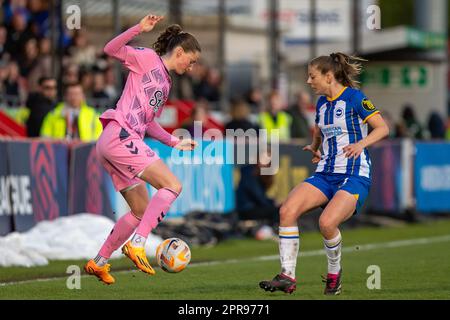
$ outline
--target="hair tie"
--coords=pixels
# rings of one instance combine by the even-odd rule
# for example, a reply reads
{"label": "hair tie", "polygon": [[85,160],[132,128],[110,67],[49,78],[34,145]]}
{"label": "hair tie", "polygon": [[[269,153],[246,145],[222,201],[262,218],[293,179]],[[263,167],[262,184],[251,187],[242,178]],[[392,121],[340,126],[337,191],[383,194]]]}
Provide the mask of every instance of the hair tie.
{"label": "hair tie", "polygon": [[334,62],[339,62],[339,58],[337,54],[333,53],[331,53],[330,56]]}

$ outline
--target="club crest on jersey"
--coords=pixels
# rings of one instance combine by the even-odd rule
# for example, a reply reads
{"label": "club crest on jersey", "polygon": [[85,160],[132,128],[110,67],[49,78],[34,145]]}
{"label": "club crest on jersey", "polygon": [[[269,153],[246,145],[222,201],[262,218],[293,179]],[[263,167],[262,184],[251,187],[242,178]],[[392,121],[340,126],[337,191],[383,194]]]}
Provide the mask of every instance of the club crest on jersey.
{"label": "club crest on jersey", "polygon": [[335,110],[335,114],[336,118],[341,118],[343,116],[344,112],[343,108],[339,107]]}
{"label": "club crest on jersey", "polygon": [[372,102],[371,101],[367,99],[363,99],[362,101],[362,105],[365,110],[368,111],[374,111],[376,109]]}
{"label": "club crest on jersey", "polygon": [[163,92],[159,90],[158,90],[154,92],[153,98],[149,101],[149,105],[154,108],[153,109],[154,113],[157,113],[160,107],[162,106],[163,102]]}

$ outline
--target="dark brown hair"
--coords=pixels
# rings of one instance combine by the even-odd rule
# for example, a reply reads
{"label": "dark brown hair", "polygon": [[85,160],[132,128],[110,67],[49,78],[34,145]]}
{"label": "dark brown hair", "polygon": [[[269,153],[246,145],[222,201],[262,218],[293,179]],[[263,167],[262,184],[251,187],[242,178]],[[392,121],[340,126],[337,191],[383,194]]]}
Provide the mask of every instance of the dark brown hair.
{"label": "dark brown hair", "polygon": [[355,78],[361,73],[362,69],[361,61],[362,62],[367,60],[354,56],[347,55],[338,51],[337,53],[333,53],[328,56],[320,56],[310,61],[309,66],[313,66],[317,68],[322,74],[326,74],[329,70],[332,72],[336,80],[343,85],[354,88],[359,88],[359,82]]}
{"label": "dark brown hair", "polygon": [[185,52],[194,52],[196,51],[201,52],[201,48],[200,45],[196,39],[192,34],[184,32],[181,27],[181,26],[177,24],[172,24],[161,33],[156,41],[153,45],[153,49],[161,56],[171,51],[178,46],[182,47]]}

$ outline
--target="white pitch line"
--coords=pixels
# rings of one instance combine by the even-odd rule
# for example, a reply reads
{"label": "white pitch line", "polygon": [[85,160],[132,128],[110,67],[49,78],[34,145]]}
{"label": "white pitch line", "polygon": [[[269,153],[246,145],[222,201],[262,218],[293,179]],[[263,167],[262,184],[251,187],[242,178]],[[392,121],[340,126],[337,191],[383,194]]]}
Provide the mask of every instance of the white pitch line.
{"label": "white pitch line", "polygon": [[[351,247],[343,247],[342,252],[348,253],[361,251],[365,251],[377,249],[389,248],[393,248],[416,245],[421,245],[435,243],[446,242],[450,241],[450,235],[436,237],[401,240],[382,243],[378,243],[361,245],[355,245]],[[270,261],[279,259],[279,255],[272,255],[268,256],[263,256],[245,259],[233,259],[221,261],[204,262],[200,263],[195,263],[189,267],[197,266],[214,265],[227,263],[228,264],[238,263],[242,262],[261,261]],[[318,256],[325,255],[325,251],[322,249],[318,250],[300,251],[299,256],[300,258],[305,257]]]}
{"label": "white pitch line", "polygon": [[[435,243],[450,242],[450,235],[449,235],[435,237],[423,238],[405,240],[391,241],[391,242],[357,245],[350,247],[343,247],[342,252],[348,253],[388,248],[394,248],[417,245],[423,245]],[[220,261],[203,262],[193,263],[188,267],[193,267],[210,266],[228,264],[233,264],[245,262],[266,261],[278,260],[280,255],[271,255],[269,256],[262,256],[245,259],[231,259]],[[13,282],[0,283],[0,287],[27,284],[37,282],[47,282],[65,279],[67,277],[55,277],[51,278],[46,278]],[[302,257],[320,256],[325,254],[324,249],[299,252],[300,259]],[[139,272],[136,270],[127,270],[123,271],[118,271],[114,274],[122,273]],[[82,275],[81,278],[90,277],[89,275]]]}

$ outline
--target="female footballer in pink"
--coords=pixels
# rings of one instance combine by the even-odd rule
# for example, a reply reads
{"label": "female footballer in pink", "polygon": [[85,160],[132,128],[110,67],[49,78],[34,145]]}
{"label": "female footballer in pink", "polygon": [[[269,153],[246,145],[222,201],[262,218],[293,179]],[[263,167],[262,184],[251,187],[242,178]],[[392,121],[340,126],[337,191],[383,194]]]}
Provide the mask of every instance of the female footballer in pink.
{"label": "female footballer in pink", "polygon": [[[358,83],[353,79],[361,72],[360,58],[348,56],[342,53],[334,53],[327,56],[321,56],[312,60],[308,68],[309,77],[307,82],[316,94],[321,95],[316,105],[316,123],[312,143],[302,149],[313,154],[312,162],[318,164],[315,174],[293,189],[280,209],[279,246],[281,270],[272,280],[259,282],[260,287],[268,292],[278,290],[291,293],[296,289],[296,281],[295,272],[299,247],[299,232],[297,222],[302,215],[315,208],[325,207],[319,219],[319,224],[328,261],[328,271],[324,293],[328,295],[336,295],[341,293],[341,255],[342,239],[339,226],[358,212],[368,194],[371,182],[371,163],[367,147],[389,135],[389,130],[379,112],[357,87]],[[368,135],[368,124],[372,127],[372,131]],[[322,146],[324,155],[318,150]]]}
{"label": "female footballer in pink", "polygon": [[[104,52],[120,61],[130,71],[122,94],[115,109],[106,110],[100,117],[103,127],[103,131],[97,143],[96,148],[98,157],[110,175],[116,190],[121,192],[131,210],[119,219],[94,260],[89,260],[84,269],[89,274],[94,275],[107,285],[116,282],[110,273],[110,266],[107,262],[113,252],[117,249],[133,234],[133,238],[123,245],[122,252],[142,271],[151,275],[155,274],[146,257],[144,246],[149,234],[165,216],[171,205],[179,195],[182,188],[179,181],[157,155],[144,143],[143,139],[146,133],[165,144],[181,150],[193,150],[196,146],[196,142],[189,139],[180,140],[167,132],[156,122],[155,117],[159,117],[169,94],[172,82],[168,71],[174,71],[180,75],[191,69],[199,58],[201,50],[200,45],[193,35],[182,31],[179,25],[171,25],[162,33],[153,45],[153,49],[127,46],[128,42],[141,33],[153,30],[156,24],[164,18],[162,16],[148,15],[141,20],[139,24],[129,29],[112,40],[105,46]],[[158,190],[153,197],[149,199],[145,182],[150,184]]]}

